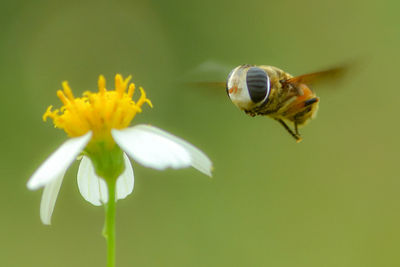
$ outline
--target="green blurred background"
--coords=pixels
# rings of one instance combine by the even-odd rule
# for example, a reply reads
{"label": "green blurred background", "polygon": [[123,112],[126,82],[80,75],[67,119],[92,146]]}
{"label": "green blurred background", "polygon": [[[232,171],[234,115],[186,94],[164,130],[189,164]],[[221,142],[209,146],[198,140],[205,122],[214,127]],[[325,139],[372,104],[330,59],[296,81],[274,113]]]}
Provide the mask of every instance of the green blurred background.
{"label": "green blurred background", "polygon": [[[400,247],[399,110],[400,86],[397,81],[399,69],[400,25],[398,1],[288,1],[214,1],[62,1],[38,0],[34,1],[2,1],[0,11],[1,148],[0,165],[1,214],[0,225],[0,266],[105,266],[105,242],[101,235],[104,211],[85,202],[78,192],[76,181],[77,163],[68,171],[57,202],[50,227],[42,225],[39,218],[40,191],[28,191],[25,183],[42,161],[67,138],[64,132],[53,128],[52,123],[42,123],[41,116],[49,104],[60,105],[55,93],[63,80],[68,80],[76,95],[86,90],[97,90],[97,75],[104,74],[111,85],[115,73],[132,74],[135,83],[144,87],[155,106],[136,117],[133,123],[151,123],[186,139],[208,154],[215,166],[214,176],[211,180],[193,169],[156,171],[135,164],[135,192],[117,205],[117,266],[259,266],[292,267],[400,266]],[[250,118],[231,104],[224,91],[213,91],[185,86],[184,81],[225,79],[230,69],[243,63],[275,65],[295,75],[322,69],[355,59],[362,64],[336,88],[323,85],[316,88],[321,100],[319,117],[302,130],[304,141],[298,145],[276,122],[263,117]],[[207,72],[197,67],[207,65],[227,65]]]}

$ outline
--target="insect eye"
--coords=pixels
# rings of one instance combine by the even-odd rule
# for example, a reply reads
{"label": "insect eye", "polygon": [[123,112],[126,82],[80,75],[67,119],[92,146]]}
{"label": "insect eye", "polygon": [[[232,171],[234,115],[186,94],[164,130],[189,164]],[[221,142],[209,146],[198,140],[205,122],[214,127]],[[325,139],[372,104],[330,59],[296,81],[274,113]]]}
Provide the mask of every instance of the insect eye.
{"label": "insect eye", "polygon": [[257,103],[263,100],[268,96],[270,89],[270,81],[268,76],[266,72],[260,68],[256,67],[250,67],[247,73],[246,80],[248,90],[250,97],[253,102]]}

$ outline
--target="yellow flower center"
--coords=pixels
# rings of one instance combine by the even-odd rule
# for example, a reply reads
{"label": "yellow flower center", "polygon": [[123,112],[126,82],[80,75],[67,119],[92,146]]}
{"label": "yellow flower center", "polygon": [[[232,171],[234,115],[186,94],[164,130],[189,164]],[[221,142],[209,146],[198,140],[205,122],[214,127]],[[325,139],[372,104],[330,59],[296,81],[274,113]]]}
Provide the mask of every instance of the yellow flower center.
{"label": "yellow flower center", "polygon": [[57,95],[64,105],[59,109],[52,110],[53,106],[49,106],[43,117],[44,122],[51,117],[56,128],[62,129],[71,137],[76,137],[84,135],[91,130],[93,134],[92,141],[98,140],[111,141],[111,129],[122,129],[128,127],[130,123],[137,113],[142,111],[141,107],[145,103],[152,107],[151,101],[147,98],[144,90],[140,86],[141,95],[137,102],[131,100],[135,90],[135,85],[132,83],[128,84],[132,76],[130,76],[124,80],[118,73],[115,77],[115,90],[111,91],[107,91],[104,76],[99,76],[98,84],[99,92],[95,93],[87,91],[79,98],[75,98],[67,82],[62,83],[63,90],[58,90]]}

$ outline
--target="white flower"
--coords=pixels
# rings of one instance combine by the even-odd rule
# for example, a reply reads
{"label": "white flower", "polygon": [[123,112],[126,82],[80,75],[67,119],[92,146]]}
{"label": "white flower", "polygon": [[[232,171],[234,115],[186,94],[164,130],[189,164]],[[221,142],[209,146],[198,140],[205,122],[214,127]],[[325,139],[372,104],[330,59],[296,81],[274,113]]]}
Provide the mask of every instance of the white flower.
{"label": "white flower", "polygon": [[[135,88],[133,83],[129,84],[129,88],[126,92],[130,77],[123,81],[121,74],[115,76],[115,91],[106,91],[104,77],[100,75],[98,84],[99,88],[99,93],[85,92],[82,98],[75,98],[67,83],[63,82],[63,91],[60,90],[56,93],[65,106],[52,112],[52,105],[47,110],[43,116],[44,121],[49,117],[53,120],[55,126],[64,130],[71,138],[62,144],[37,170],[30,178],[27,185],[29,189],[34,190],[44,187],[40,209],[40,216],[43,224],[50,224],[52,214],[65,172],[77,157],[83,153],[77,176],[79,191],[86,200],[94,205],[101,205],[107,203],[108,199],[107,185],[104,179],[106,177],[113,179],[117,178],[115,196],[116,200],[124,198],[133,191],[134,183],[134,176],[132,167],[128,155],[136,162],[150,168],[161,170],[168,168],[180,169],[191,166],[211,177],[212,163],[205,154],[187,142],[164,131],[155,127],[147,125],[137,125],[133,127],[127,128],[136,114],[142,111],[141,106],[146,103],[152,107],[150,100],[146,96],[144,90],[140,88],[142,94],[137,102],[132,100]],[[99,177],[99,173],[103,178]]]}

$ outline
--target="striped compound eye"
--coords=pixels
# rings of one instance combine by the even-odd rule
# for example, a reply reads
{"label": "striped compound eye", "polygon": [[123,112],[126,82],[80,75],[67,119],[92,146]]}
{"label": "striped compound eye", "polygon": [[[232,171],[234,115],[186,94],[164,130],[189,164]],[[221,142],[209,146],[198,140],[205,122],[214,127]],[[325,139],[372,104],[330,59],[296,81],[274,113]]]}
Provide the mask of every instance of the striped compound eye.
{"label": "striped compound eye", "polygon": [[251,100],[255,103],[257,103],[267,98],[269,94],[270,90],[270,82],[269,78],[267,74],[263,69],[256,67],[250,67],[247,73],[246,80],[247,87]]}

